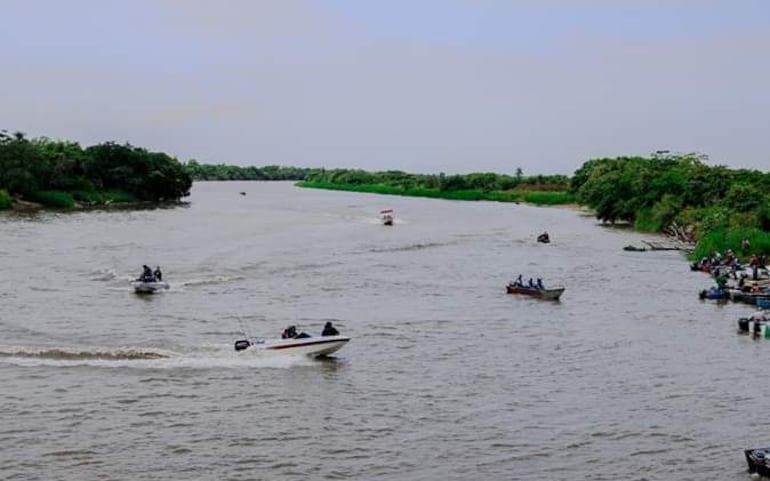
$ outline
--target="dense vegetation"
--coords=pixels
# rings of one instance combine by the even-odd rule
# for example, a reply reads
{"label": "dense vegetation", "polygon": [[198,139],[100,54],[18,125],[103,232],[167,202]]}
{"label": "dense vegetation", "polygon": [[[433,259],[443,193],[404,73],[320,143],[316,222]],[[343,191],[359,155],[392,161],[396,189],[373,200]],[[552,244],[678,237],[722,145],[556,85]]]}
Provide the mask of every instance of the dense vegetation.
{"label": "dense vegetation", "polygon": [[305,180],[296,184],[302,187],[306,187],[397,195],[439,198],[457,200],[484,200],[510,202],[525,202],[550,205],[562,204],[574,202],[574,197],[569,191],[569,178],[563,175],[525,177],[520,172],[515,176],[491,173],[474,173],[462,175],[436,175],[412,174],[399,171],[370,172],[361,170],[341,169],[321,169],[308,173]]}
{"label": "dense vegetation", "polygon": [[28,139],[23,133],[8,134],[5,130],[0,132],[0,208],[9,206],[11,196],[55,207],[71,207],[77,202],[92,204],[135,201],[172,201],[188,195],[193,181],[177,160],[164,153],[152,152],[128,144],[122,145],[108,142],[84,148],[75,142],[51,140],[47,138]]}
{"label": "dense vegetation", "polygon": [[308,174],[314,172],[319,169],[314,169],[271,165],[262,167],[250,166],[245,167],[232,165],[218,164],[200,164],[194,159],[183,165],[186,172],[191,176],[193,180],[259,180],[304,180]]}
{"label": "dense vegetation", "polygon": [[770,174],[758,171],[705,165],[703,156],[688,154],[684,155],[654,155],[650,157],[625,157],[588,160],[571,178],[571,189],[579,202],[595,210],[597,218],[604,222],[630,221],[639,230],[651,232],[670,231],[673,225],[677,234],[700,241],[694,255],[699,256],[710,254],[713,250],[730,248],[739,253],[741,239],[749,238],[753,251],[769,253],[770,246]]}

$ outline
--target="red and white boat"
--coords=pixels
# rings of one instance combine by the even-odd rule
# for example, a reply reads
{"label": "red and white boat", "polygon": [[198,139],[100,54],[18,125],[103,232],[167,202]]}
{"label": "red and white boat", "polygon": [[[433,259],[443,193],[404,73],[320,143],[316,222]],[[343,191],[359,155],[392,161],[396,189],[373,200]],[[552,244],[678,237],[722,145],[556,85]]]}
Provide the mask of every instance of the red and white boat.
{"label": "red and white boat", "polygon": [[394,211],[391,207],[380,211],[380,219],[384,225],[392,226],[394,222]]}

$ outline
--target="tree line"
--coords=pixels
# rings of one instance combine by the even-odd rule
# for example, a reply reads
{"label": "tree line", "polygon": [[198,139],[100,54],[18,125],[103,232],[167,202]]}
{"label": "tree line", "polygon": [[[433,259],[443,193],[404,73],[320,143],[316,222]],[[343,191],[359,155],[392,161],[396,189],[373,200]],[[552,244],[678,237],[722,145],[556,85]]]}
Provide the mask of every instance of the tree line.
{"label": "tree line", "polygon": [[593,159],[586,162],[575,172],[569,184],[579,203],[594,209],[597,219],[606,222],[630,222],[639,230],[651,232],[670,231],[672,226],[680,226],[679,233],[700,241],[696,255],[712,254],[703,246],[719,246],[737,251],[743,238],[751,239],[755,251],[770,253],[770,180],[770,173],[746,169],[730,169],[724,166],[708,166],[704,155],[692,154],[654,154],[648,157],[626,157]]}
{"label": "tree line", "polygon": [[303,180],[311,173],[319,169],[304,168],[287,166],[270,165],[261,167],[253,166],[241,166],[221,164],[202,164],[193,159],[183,165],[186,172],[191,176],[193,180],[210,181],[249,180]]}
{"label": "tree line", "polygon": [[76,142],[49,139],[45,137],[29,138],[22,132],[10,133],[0,130],[0,207],[8,207],[13,198],[36,201],[59,207],[70,207],[77,201],[95,204],[111,202],[140,201],[174,201],[188,195],[192,184],[192,179],[176,159],[162,152],[154,152],[127,144],[107,142],[83,148]]}
{"label": "tree line", "polygon": [[335,184],[362,185],[382,185],[407,189],[435,189],[439,191],[467,191],[478,190],[487,192],[496,191],[508,191],[516,189],[535,191],[563,191],[568,189],[570,179],[564,175],[550,175],[524,176],[519,168],[517,175],[511,175],[492,173],[476,173],[448,175],[443,173],[435,174],[414,174],[396,170],[372,172],[356,169],[319,169],[308,174],[305,180],[312,182],[325,182]]}

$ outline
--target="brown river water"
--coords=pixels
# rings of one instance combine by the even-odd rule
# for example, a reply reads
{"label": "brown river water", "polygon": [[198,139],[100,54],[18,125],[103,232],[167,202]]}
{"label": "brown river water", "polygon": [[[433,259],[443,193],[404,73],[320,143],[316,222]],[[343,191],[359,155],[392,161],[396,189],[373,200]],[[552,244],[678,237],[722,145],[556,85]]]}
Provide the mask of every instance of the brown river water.
{"label": "brown river water", "polygon": [[[650,237],[624,229],[606,228],[576,210],[487,202],[461,202],[300,189],[287,182],[196,183],[185,207],[0,216],[0,480],[672,480],[748,480],[742,449],[770,445],[770,419],[762,413],[770,388],[764,378],[770,343],[736,334],[735,319],[753,311],[749,306],[699,301],[697,292],[711,284],[704,274],[691,272],[681,252],[624,252],[621,247]],[[274,338],[291,322],[316,335],[328,319],[353,340],[330,360],[237,354],[231,344],[243,334]],[[520,273],[567,287],[559,303],[504,294],[505,283]],[[171,288],[161,294],[137,297],[128,286],[143,264],[160,265]],[[376,214],[382,207],[395,207],[396,226],[380,226]],[[547,229],[553,243],[537,244],[534,237]]]}

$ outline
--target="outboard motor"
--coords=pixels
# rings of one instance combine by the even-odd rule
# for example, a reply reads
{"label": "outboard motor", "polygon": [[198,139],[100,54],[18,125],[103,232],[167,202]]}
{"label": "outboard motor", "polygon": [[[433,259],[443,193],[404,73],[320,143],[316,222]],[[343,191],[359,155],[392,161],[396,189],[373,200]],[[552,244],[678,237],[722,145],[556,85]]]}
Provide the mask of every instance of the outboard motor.
{"label": "outboard motor", "polygon": [[739,331],[748,333],[749,331],[749,324],[750,320],[747,318],[740,318],[739,317],[738,322]]}
{"label": "outboard motor", "polygon": [[238,351],[244,350],[251,346],[251,344],[249,340],[236,340],[234,346],[235,350]]}

